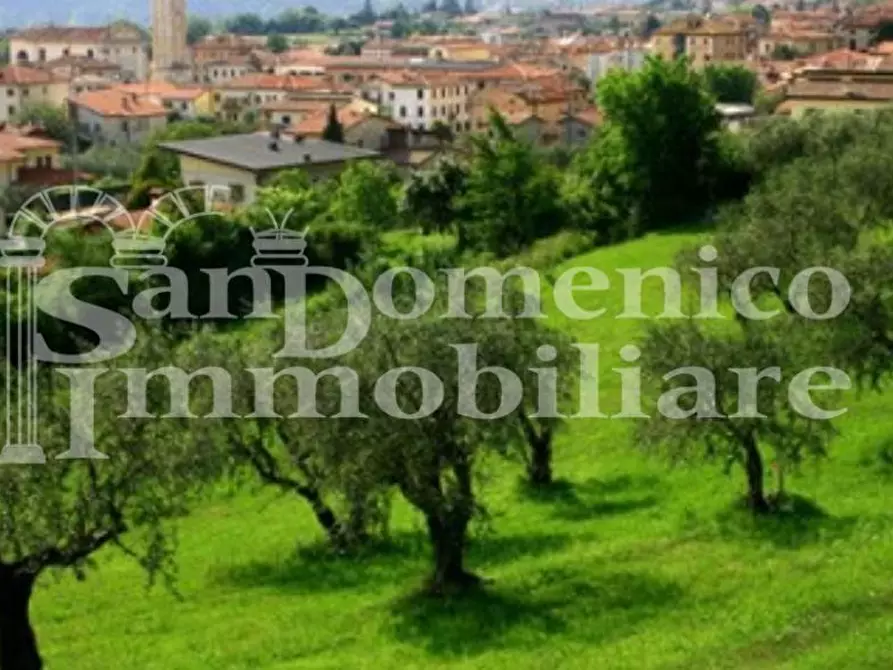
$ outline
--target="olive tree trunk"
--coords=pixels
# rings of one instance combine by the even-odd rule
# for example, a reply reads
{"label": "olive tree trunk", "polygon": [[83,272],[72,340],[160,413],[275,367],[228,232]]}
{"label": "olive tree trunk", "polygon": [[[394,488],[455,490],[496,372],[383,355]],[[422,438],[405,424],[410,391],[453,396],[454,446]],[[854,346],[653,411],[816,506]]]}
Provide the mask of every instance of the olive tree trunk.
{"label": "olive tree trunk", "polygon": [[469,518],[460,511],[438,515],[427,515],[426,520],[434,556],[434,570],[428,585],[430,592],[436,595],[441,595],[466,589],[479,583],[479,578],[466,570],[464,565],[467,531]]}
{"label": "olive tree trunk", "polygon": [[747,500],[748,506],[754,514],[766,514],[771,510],[765,496],[764,485],[764,471],[762,458],[753,436],[748,436],[744,444],[745,466],[748,487]]}
{"label": "olive tree trunk", "polygon": [[18,571],[8,566],[1,566],[0,571],[0,670],[41,670],[43,664],[38,651],[36,637],[29,619],[29,603],[36,577],[33,573]]}

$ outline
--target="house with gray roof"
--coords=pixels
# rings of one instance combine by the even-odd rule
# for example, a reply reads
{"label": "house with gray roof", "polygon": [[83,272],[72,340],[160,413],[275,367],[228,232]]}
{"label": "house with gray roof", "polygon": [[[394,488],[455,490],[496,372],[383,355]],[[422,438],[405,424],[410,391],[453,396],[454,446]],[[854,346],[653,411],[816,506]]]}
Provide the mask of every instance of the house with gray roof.
{"label": "house with gray roof", "polygon": [[164,142],[159,147],[177,154],[184,183],[193,186],[222,186],[228,188],[233,204],[248,204],[254,201],[257,189],[282,170],[301,169],[315,182],[337,176],[350,162],[360,160],[382,160],[384,156],[376,151],[314,138],[298,136],[287,137],[264,133],[250,133],[201,139]]}

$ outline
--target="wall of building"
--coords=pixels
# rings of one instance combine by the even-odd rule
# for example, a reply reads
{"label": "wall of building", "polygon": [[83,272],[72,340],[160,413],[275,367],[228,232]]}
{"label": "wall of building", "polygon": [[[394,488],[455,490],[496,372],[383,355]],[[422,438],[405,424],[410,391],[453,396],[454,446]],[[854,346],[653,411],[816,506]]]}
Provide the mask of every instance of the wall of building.
{"label": "wall of building", "polygon": [[388,116],[399,124],[415,129],[431,130],[440,122],[448,125],[455,134],[471,130],[471,122],[469,98],[473,87],[466,83],[446,83],[429,86],[422,84],[412,87],[383,85],[381,106]]}
{"label": "wall of building", "polygon": [[184,185],[218,185],[233,188],[234,186],[241,187],[244,193],[244,203],[252,203],[256,197],[257,183],[255,173],[189,156],[181,155],[179,159]]}
{"label": "wall of building", "polygon": [[601,53],[590,54],[585,71],[588,79],[594,84],[602,77],[613,69],[620,69],[626,71],[634,71],[640,69],[644,64],[646,53],[644,49],[627,49]]}
{"label": "wall of building", "polygon": [[48,104],[54,106],[63,106],[68,94],[68,84],[57,82],[53,83],[30,85],[12,85],[0,86],[0,123],[10,121],[25,107],[29,104]]}
{"label": "wall of building", "polygon": [[345,131],[345,143],[351,145],[373,150],[380,151],[386,148],[388,140],[388,123],[382,119],[371,118],[363,121],[350,128]]}
{"label": "wall of building", "polygon": [[77,107],[75,111],[76,119],[80,132],[97,143],[115,145],[138,143],[145,141],[151,133],[166,126],[167,120],[165,116],[157,117],[108,117],[102,116],[84,107]]}
{"label": "wall of building", "polygon": [[863,109],[867,111],[893,107],[893,101],[873,100],[803,100],[789,99],[782,103],[792,118],[801,118],[808,112],[850,112]]}
{"label": "wall of building", "polygon": [[130,27],[113,28],[112,38],[108,40],[89,42],[75,42],[44,40],[39,42],[12,36],[9,43],[11,62],[19,61],[22,54],[27,56],[26,60],[32,63],[50,61],[70,56],[90,58],[108,61],[121,67],[123,76],[135,79],[146,79],[149,71],[149,60],[147,46],[138,32]]}

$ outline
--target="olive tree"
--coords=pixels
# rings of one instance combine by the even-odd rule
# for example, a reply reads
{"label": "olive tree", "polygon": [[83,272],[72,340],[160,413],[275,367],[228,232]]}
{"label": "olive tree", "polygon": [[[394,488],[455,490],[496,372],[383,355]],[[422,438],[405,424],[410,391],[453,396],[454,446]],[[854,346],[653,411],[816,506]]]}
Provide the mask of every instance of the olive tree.
{"label": "olive tree", "polygon": [[[376,315],[363,342],[337,363],[351,372],[350,392],[330,386],[321,397],[327,419],[312,422],[306,427],[328,470],[341,482],[361,482],[361,486],[392,486],[423,515],[433,552],[433,572],[427,584],[432,593],[441,594],[475,585],[480,581],[464,564],[469,525],[481,506],[474,485],[480,464],[492,454],[505,455],[518,448],[521,439],[517,413],[527,397],[524,386],[537,387],[538,375],[527,367],[537,354],[531,337],[517,338],[509,319],[455,319],[427,318],[397,321]],[[536,409],[549,409],[555,385],[546,381],[542,386],[546,390]],[[343,403],[352,398],[357,411],[345,416]],[[543,328],[541,344],[551,344],[549,332]]]}
{"label": "olive tree", "polygon": [[822,456],[835,432],[831,421],[811,415],[804,394],[804,377],[798,377],[807,367],[794,347],[789,345],[792,327],[753,327],[742,332],[730,331],[709,332],[692,321],[651,327],[643,342],[641,363],[647,385],[660,394],[650,419],[641,425],[639,435],[642,443],[662,451],[676,462],[703,458],[722,461],[728,467],[740,464],[746,475],[747,505],[756,515],[770,512],[783,493],[780,480],[778,492],[770,496],[765,493],[766,453],[770,452],[782,473],[785,466],[796,466],[807,456]]}
{"label": "olive tree", "polygon": [[[117,547],[147,570],[151,579],[160,574],[169,577],[174,545],[174,528],[168,520],[186,511],[203,481],[208,481],[210,464],[186,441],[177,439],[177,421],[127,417],[128,382],[117,366],[108,369],[72,368],[64,374],[44,367],[38,376],[36,405],[39,415],[38,438],[46,456],[45,464],[0,464],[0,532],[4,538],[0,553],[0,669],[5,670],[38,670],[43,666],[29,616],[30,596],[39,577],[51,569],[68,569],[82,579],[93,555],[104,547]],[[162,333],[152,332],[149,340],[119,362],[137,369],[166,361],[169,353]],[[166,390],[155,384],[145,394],[147,405],[163,413]],[[0,400],[6,413],[32,397],[14,393]],[[92,444],[80,440],[91,430],[93,434]]]}

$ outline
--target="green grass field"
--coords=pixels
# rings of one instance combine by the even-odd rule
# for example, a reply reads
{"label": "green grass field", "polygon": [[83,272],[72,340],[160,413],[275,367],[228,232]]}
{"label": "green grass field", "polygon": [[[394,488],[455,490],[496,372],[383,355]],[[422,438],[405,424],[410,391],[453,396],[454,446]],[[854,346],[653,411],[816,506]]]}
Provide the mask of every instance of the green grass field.
{"label": "green grass field", "polygon": [[[759,668],[829,670],[893,667],[893,476],[880,467],[877,453],[893,441],[893,396],[849,396],[850,408],[827,460],[805,466],[788,488],[818,503],[824,514],[756,523],[731,505],[744,487],[740,470],[727,476],[715,465],[674,470],[636,450],[627,421],[570,421],[556,444],[556,474],[567,483],[546,499],[530,499],[518,485],[522,467],[490,467],[478,489],[493,518],[475,529],[469,566],[492,581],[484,595],[445,604],[411,597],[429,567],[421,520],[400,504],[395,505],[392,547],[364,559],[323,559],[311,551],[320,536],[302,501],[264,488],[220,498],[181,521],[179,600],[161,587],[147,592],[140,568],[113,550],[102,553],[88,581],[42,579],[31,610],[49,670],[143,669],[148,670],[283,670],[295,668],[364,669],[475,668],[491,670]],[[656,236],[582,255],[570,263],[602,268],[652,267],[671,263],[677,250],[697,239],[695,235]],[[641,322],[601,319],[579,323],[555,317],[554,322],[569,330],[578,341],[602,344],[604,410],[610,410],[618,387],[611,380],[619,348],[634,339]],[[590,297],[619,313],[620,283],[611,292]],[[645,303],[655,308],[663,298],[653,287]]]}

